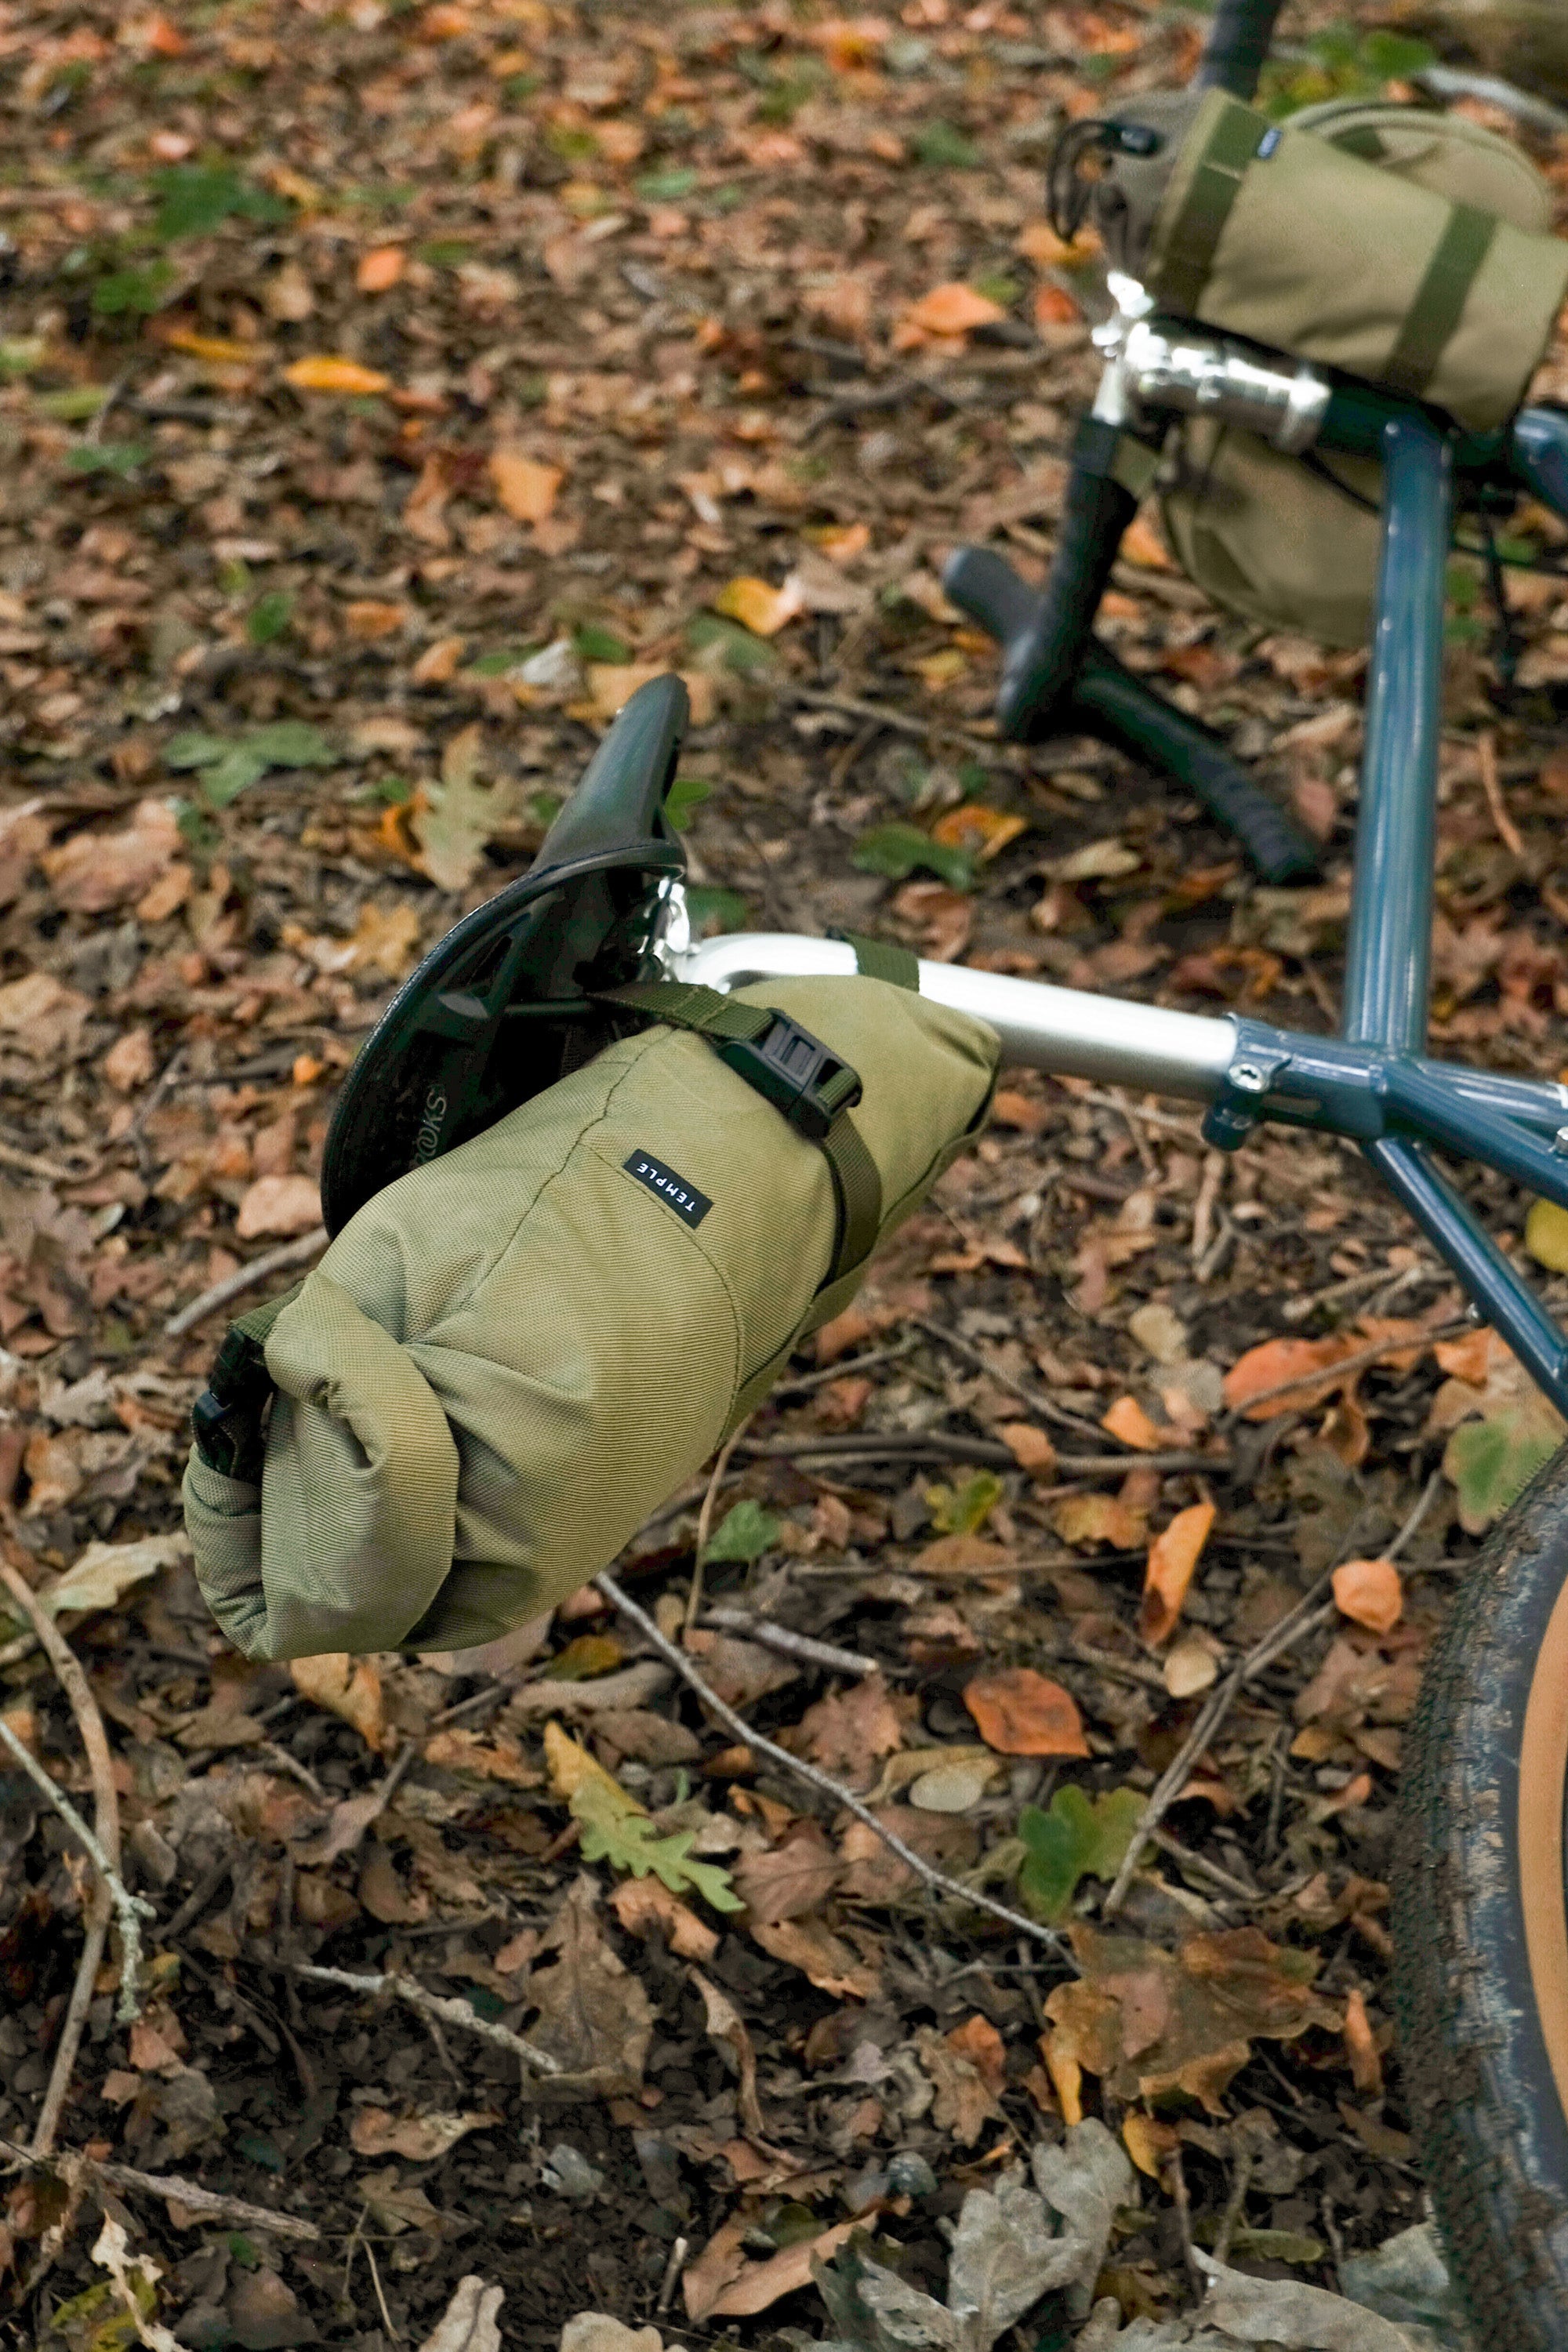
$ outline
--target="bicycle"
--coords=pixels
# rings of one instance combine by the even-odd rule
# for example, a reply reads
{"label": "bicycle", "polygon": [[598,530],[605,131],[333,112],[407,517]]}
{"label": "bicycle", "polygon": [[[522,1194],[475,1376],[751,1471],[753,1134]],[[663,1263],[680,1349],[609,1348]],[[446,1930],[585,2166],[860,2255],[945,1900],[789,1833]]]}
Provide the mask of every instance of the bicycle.
{"label": "bicycle", "polygon": [[[1568,1089],[1437,1061],[1426,1051],[1447,569],[1458,489],[1501,505],[1526,493],[1568,519],[1568,414],[1526,407],[1496,434],[1468,434],[1419,404],[1157,315],[1125,289],[1095,422],[1107,430],[1131,409],[1152,426],[1197,412],[1255,425],[1306,401],[1320,449],[1383,459],[1384,494],[1342,1016],[1338,1036],[1306,1035],[1241,1016],[1209,1018],[947,964],[921,962],[921,992],[992,1024],[1011,1063],[1199,1102],[1210,1146],[1234,1150],[1263,1119],[1352,1139],[1551,1402],[1568,1415],[1568,1341],[1435,1161],[1434,1150],[1474,1160],[1568,1208]],[[1396,2010],[1426,2175],[1458,2286],[1475,2315],[1522,2352],[1568,2344],[1568,1908],[1563,1853],[1568,1777],[1568,1447],[1536,1479],[1490,1539],[1452,1611],[1429,1667],[1405,1781],[1394,1902]],[[685,914],[680,842],[662,814],[687,714],[684,688],[670,677],[643,687],[615,723],[529,874],[458,924],[398,993],[343,1087],[325,1154],[322,1200],[332,1232],[394,1174],[477,1133],[596,1052],[606,1033],[590,988],[658,972],[712,987],[856,971],[856,948],[837,940],[762,933],[692,940]],[[1002,731],[1015,737],[1092,730],[1161,767],[1210,805],[1270,880],[1310,872],[1316,850],[1211,734],[1125,671],[1093,636],[1094,616],[1135,501],[1096,466],[1092,429],[1070,474],[1057,553],[1038,597],[992,551],[965,550],[949,565],[948,594],[1003,645]],[[1281,0],[1221,0],[1201,77],[1245,98],[1255,89]]]}

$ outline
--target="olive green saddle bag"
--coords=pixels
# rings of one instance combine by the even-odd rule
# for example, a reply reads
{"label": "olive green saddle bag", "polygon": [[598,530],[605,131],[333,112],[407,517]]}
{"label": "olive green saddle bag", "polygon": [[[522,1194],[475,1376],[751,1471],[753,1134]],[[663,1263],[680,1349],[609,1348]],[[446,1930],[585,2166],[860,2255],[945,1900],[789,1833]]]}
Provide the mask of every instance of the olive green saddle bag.
{"label": "olive green saddle bag", "polygon": [[[235,1646],[252,1657],[478,1646],[555,1604],[605,1566],[764,1394],[802,1338],[849,1302],[877,1246],[984,1123],[999,1048],[988,1027],[919,997],[913,957],[859,941],[859,975],[774,982],[731,993],[616,976],[616,936],[637,938],[646,892],[567,975],[620,1034],[504,1114],[428,1157],[428,1129],[459,1089],[449,1073],[423,1085],[426,1124],[407,1130],[413,1166],[358,1204],[299,1289],[236,1324],[201,1406],[184,1493],[203,1594]],[[485,983],[456,987],[439,948],[383,1024],[395,1048],[368,1066],[395,1118],[414,1039],[458,1027]],[[554,921],[583,879],[546,845],[536,868],[531,909]],[[364,1083],[345,1089],[344,1131],[367,1116]],[[646,870],[578,859],[601,884],[607,870],[643,887]],[[539,1012],[511,975],[511,1010]]]}

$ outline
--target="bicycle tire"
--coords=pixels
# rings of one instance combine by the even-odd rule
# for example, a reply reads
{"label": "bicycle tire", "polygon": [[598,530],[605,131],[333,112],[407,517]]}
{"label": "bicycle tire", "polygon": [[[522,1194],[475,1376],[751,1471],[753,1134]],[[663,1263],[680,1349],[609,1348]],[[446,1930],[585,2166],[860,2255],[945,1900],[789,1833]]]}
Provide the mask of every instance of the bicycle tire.
{"label": "bicycle tire", "polygon": [[1416,2144],[1457,2289],[1479,2336],[1519,2352],[1561,2352],[1568,2344],[1568,1927],[1563,1855],[1568,1770],[1568,1446],[1543,1467],[1489,1538],[1454,1601],[1426,1671],[1405,1765],[1391,1890],[1395,2016]]}

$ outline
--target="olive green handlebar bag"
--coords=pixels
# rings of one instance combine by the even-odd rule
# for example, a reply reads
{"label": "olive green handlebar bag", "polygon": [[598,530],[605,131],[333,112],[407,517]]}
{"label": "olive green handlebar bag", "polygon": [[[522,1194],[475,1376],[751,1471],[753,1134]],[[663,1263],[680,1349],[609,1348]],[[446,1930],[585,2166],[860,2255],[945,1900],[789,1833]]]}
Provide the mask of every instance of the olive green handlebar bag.
{"label": "olive green handlebar bag", "polygon": [[[839,1311],[859,1285],[869,1248],[905,1216],[985,1121],[999,1048],[990,1029],[887,981],[863,976],[780,981],[736,991],[715,1019],[682,1007],[706,991],[624,992],[624,1003],[661,992],[660,1024],[624,1038],[471,1140],[393,1182],[355,1213],[296,1293],[236,1327],[261,1340],[273,1392],[260,1482],[224,1475],[193,1451],[184,1483],[185,1515],[204,1596],[232,1643],[249,1657],[475,1647],[550,1608],[602,1569],[764,1393],[802,1336]],[[722,1058],[724,1037],[758,1026],[757,1007],[777,1009],[860,1076],[861,1098],[815,1141]],[[713,1037],[662,1024],[675,1017]]]}

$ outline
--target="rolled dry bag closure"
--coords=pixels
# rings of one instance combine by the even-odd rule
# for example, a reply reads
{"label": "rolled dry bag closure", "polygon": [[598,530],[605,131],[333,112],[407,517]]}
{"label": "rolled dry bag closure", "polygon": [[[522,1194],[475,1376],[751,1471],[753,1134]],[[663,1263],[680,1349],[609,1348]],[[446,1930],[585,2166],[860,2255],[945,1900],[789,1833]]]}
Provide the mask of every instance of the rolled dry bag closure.
{"label": "rolled dry bag closure", "polygon": [[[700,1034],[746,1084],[773,1105],[796,1132],[820,1148],[831,1171],[837,1209],[835,1253],[821,1290],[853,1274],[870,1253],[882,1221],[881,1184],[876,1165],[849,1114],[863,1094],[860,1075],[828,1046],[780,1009],[742,1003],[703,985],[658,980],[595,993],[595,1001],[642,1014],[656,1024]],[[273,1386],[265,1360],[265,1343],[279,1316],[303,1286],[300,1285],[234,1321],[219,1349],[207,1387],[193,1407],[193,1433],[197,1451],[207,1466],[227,1477],[258,1484],[265,1445],[265,1412]],[[840,933],[854,948],[861,972],[918,992],[918,961],[907,949]]]}

